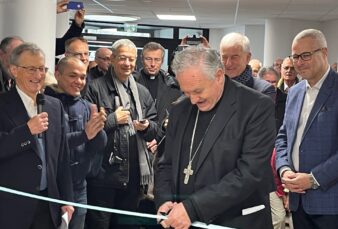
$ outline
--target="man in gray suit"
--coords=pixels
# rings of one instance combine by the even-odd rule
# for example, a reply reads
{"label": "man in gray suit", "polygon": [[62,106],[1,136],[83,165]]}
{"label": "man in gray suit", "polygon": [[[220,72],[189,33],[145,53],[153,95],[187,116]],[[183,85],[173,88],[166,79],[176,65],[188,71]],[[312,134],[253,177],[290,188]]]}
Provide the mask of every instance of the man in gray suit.
{"label": "man in gray suit", "polygon": [[162,226],[176,228],[188,228],[194,220],[237,228],[266,229],[272,229],[272,223],[268,196],[274,187],[270,160],[275,138],[274,105],[272,100],[258,92],[251,90],[237,82],[224,75],[224,68],[217,51],[201,47],[195,47],[191,46],[176,54],[172,67],[182,90],[187,97],[172,108],[167,129],[165,150],[159,160],[157,172],[155,176],[155,200],[159,214],[167,214],[168,219],[161,222]]}
{"label": "man in gray suit", "polygon": [[229,33],[222,38],[220,45],[220,52],[224,66],[225,75],[236,81],[241,83],[262,93],[271,97],[275,101],[276,92],[273,86],[267,82],[252,75],[252,70],[249,64],[248,64],[251,58],[250,43],[249,39],[244,35],[237,33]]}

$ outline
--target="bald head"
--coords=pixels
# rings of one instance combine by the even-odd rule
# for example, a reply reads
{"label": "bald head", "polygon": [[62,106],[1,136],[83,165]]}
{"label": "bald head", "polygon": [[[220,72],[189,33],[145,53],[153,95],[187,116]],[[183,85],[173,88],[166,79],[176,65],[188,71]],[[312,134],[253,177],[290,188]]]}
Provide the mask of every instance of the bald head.
{"label": "bald head", "polygon": [[107,72],[110,64],[110,60],[112,53],[113,52],[109,49],[104,47],[100,47],[102,48],[97,49],[95,55],[95,62],[96,62],[98,67],[100,71],[105,72]]}
{"label": "bald head", "polygon": [[58,82],[58,86],[61,90],[67,94],[75,97],[80,96],[80,93],[84,87],[86,82],[86,72],[87,68],[86,64],[81,61],[81,60],[77,58],[72,56],[68,56],[60,60],[57,67],[57,72],[56,70],[55,76]]}

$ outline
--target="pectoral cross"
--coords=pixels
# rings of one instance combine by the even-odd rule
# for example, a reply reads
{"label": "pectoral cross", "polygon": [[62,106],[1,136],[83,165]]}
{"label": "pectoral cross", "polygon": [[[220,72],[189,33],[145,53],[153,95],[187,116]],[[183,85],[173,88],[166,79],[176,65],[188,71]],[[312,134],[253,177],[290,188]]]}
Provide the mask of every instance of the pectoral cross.
{"label": "pectoral cross", "polygon": [[189,180],[189,178],[192,174],[193,176],[193,171],[191,167],[191,160],[186,168],[185,167],[183,172],[185,175],[184,180],[184,184],[188,184]]}

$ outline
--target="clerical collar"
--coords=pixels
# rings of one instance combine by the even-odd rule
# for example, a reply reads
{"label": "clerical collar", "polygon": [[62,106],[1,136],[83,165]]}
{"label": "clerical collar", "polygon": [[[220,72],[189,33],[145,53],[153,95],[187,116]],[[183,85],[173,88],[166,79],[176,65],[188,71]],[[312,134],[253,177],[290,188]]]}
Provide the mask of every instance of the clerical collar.
{"label": "clerical collar", "polygon": [[143,73],[148,79],[153,80],[157,79],[158,75],[159,77],[160,72],[159,72],[155,75],[151,75],[145,72],[143,68],[142,71]]}

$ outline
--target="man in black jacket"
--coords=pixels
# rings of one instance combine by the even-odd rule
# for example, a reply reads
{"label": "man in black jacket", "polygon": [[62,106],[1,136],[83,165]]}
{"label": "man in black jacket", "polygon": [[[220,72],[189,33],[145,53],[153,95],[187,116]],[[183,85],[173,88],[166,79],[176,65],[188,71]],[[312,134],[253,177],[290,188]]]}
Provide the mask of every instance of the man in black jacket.
{"label": "man in black jacket", "polygon": [[[156,138],[152,141],[147,143],[148,150],[155,155],[160,156],[159,154],[163,153],[164,143],[163,138],[165,134],[165,123],[168,118],[169,113],[172,103],[178,99],[182,94],[179,88],[178,83],[173,76],[167,74],[160,68],[163,62],[165,51],[161,44],[154,42],[149,42],[143,47],[142,56],[141,55],[143,67],[137,75],[134,75],[136,80],[147,88],[155,102],[156,109],[158,113],[158,130]],[[153,187],[149,185],[147,192],[146,198],[140,202],[140,211],[150,213],[156,214],[156,209],[153,200]],[[155,162],[153,166],[157,166]]]}
{"label": "man in black jacket", "polygon": [[[78,203],[87,204],[86,176],[90,173],[91,167],[98,153],[104,149],[107,141],[106,133],[102,130],[106,119],[106,115],[102,107],[98,113],[96,106],[83,99],[80,93],[86,83],[86,73],[87,67],[82,61],[74,57],[64,57],[58,64],[55,76],[57,80],[57,85],[53,85],[46,87],[45,94],[58,98],[62,103],[65,110],[67,139],[70,151],[70,163],[72,175],[74,197],[74,201]],[[85,221],[86,209],[82,208],[76,208],[69,226],[70,229],[83,229]]]}
{"label": "man in black jacket", "polygon": [[[178,83],[174,77],[167,74],[160,68],[163,62],[165,51],[161,44],[154,42],[148,42],[143,48],[141,57],[143,66],[139,73],[135,75],[135,80],[147,88],[155,102],[156,109],[158,114],[158,124],[160,128],[168,116],[171,104],[181,96],[182,94],[179,88]],[[162,138],[164,133],[161,131],[159,131],[157,138],[147,145],[153,153],[156,149],[156,145]]]}
{"label": "man in black jacket", "polygon": [[[119,39],[112,46],[111,67],[106,75],[94,80],[89,84],[85,98],[101,107],[104,107],[107,114],[107,120],[104,128],[108,137],[108,142],[101,160],[101,169],[96,176],[88,180],[88,204],[133,211],[137,210],[141,187],[150,184],[153,173],[146,145],[146,141],[150,141],[155,138],[157,126],[156,121],[156,111],[154,101],[146,88],[136,82],[132,74],[135,67],[137,55],[137,50],[135,44],[127,39]],[[121,216],[112,217],[113,214],[93,211],[88,211],[87,218],[87,225],[89,229],[99,229],[118,228],[122,224],[124,229],[128,227],[124,224],[135,224],[134,220],[127,220]]]}
{"label": "man in black jacket", "polygon": [[166,214],[168,218],[162,222],[162,227],[186,229],[190,227],[192,222],[197,221],[236,228],[267,229],[272,229],[272,223],[268,195],[274,188],[270,161],[275,135],[274,113],[273,102],[270,98],[224,76],[224,67],[217,51],[199,46],[195,47],[191,46],[176,54],[172,66],[181,89],[187,97],[172,108],[166,136],[165,153],[160,157],[155,176],[155,200],[159,214]]}

